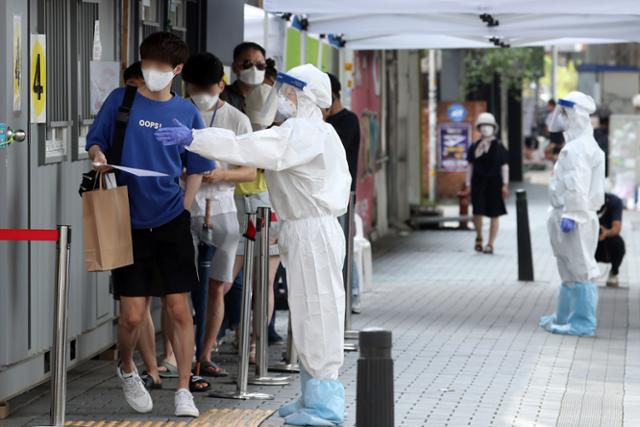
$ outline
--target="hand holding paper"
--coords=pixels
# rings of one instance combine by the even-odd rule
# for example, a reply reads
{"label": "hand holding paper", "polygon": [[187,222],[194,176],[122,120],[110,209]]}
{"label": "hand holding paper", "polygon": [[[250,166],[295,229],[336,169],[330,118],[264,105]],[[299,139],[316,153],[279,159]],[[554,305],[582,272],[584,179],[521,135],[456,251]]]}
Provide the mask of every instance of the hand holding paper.
{"label": "hand holding paper", "polygon": [[191,129],[184,125],[178,120],[174,118],[174,123],[178,126],[174,127],[165,127],[161,128],[154,133],[156,139],[165,146],[171,146],[175,145],[182,146],[189,146],[193,140],[192,129]]}

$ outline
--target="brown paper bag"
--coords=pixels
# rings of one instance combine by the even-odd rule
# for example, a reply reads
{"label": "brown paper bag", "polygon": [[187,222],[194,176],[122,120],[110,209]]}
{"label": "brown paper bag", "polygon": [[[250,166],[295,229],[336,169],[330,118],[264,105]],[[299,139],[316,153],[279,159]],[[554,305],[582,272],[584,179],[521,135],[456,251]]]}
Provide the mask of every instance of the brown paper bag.
{"label": "brown paper bag", "polygon": [[83,192],[83,221],[84,255],[86,269],[90,272],[107,271],[133,264],[133,252],[128,191],[126,186],[117,187],[113,189],[103,189],[104,177],[101,173],[96,179],[100,184],[98,190]]}

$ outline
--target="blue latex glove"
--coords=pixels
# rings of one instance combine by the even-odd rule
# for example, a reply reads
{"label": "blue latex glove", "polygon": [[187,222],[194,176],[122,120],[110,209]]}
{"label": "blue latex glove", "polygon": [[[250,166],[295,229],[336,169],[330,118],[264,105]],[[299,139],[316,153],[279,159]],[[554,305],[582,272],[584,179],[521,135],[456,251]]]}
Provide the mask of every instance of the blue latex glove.
{"label": "blue latex glove", "polygon": [[568,233],[573,232],[576,228],[576,223],[574,220],[567,218],[562,218],[560,226],[563,232]]}
{"label": "blue latex glove", "polygon": [[174,127],[165,127],[161,128],[154,133],[155,138],[165,146],[170,146],[177,145],[182,147],[190,145],[193,140],[192,130],[184,125],[178,119],[173,119],[174,123],[178,126]]}

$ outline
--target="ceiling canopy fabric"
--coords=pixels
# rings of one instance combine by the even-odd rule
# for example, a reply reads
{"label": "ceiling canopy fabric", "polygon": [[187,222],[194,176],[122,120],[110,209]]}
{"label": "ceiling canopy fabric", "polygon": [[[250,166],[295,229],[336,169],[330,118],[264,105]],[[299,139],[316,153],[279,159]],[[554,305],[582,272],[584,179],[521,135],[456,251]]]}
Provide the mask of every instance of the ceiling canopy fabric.
{"label": "ceiling canopy fabric", "polygon": [[[538,46],[562,43],[603,43],[640,42],[640,0],[583,1],[571,0],[526,0],[438,0],[434,1],[416,0],[265,0],[265,10],[272,12],[287,12],[305,15],[309,23],[308,31],[318,34],[341,34],[351,49],[395,49],[495,47],[494,39],[498,39],[511,46]],[[497,25],[491,26],[481,19],[481,14],[489,14]]]}

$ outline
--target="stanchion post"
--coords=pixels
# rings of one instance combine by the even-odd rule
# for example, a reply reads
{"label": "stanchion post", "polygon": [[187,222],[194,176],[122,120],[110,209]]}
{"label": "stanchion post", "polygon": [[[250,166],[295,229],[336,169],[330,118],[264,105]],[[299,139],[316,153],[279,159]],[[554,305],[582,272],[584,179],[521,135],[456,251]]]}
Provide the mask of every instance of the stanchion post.
{"label": "stanchion post", "polygon": [[394,427],[394,390],[393,361],[391,353],[392,345],[392,335],[391,331],[375,328],[369,328],[359,332],[360,355],[357,364],[356,427]]}
{"label": "stanchion post", "polygon": [[258,256],[258,265],[257,272],[254,321],[255,327],[254,332],[256,336],[256,365],[255,376],[249,380],[249,383],[255,385],[285,385],[289,383],[289,377],[273,377],[268,375],[268,320],[269,312],[268,308],[269,278],[269,228],[271,213],[269,207],[259,207],[257,214],[257,231],[259,247]]}
{"label": "stanchion post", "polygon": [[247,230],[245,234],[244,259],[243,267],[244,271],[243,280],[243,290],[241,306],[240,338],[239,347],[238,372],[236,386],[236,390],[232,392],[218,391],[220,392],[213,391],[209,393],[209,397],[224,398],[246,400],[252,399],[261,400],[266,400],[273,399],[272,395],[261,393],[247,393],[249,360],[249,346],[251,314],[252,285],[254,262],[254,252],[256,213],[249,213],[247,216]]}
{"label": "stanchion post", "polygon": [[287,343],[286,352],[284,352],[282,361],[281,362],[270,367],[269,370],[275,372],[285,372],[300,373],[300,368],[298,362],[298,357],[293,340],[291,325],[291,319],[289,314],[289,323],[287,333]]}
{"label": "stanchion post", "polygon": [[69,277],[71,238],[71,226],[61,225],[58,229],[57,256],[57,272],[54,305],[54,323],[52,357],[51,392],[51,402],[50,425],[55,426],[64,426],[65,422],[66,392],[67,350],[67,342]]}
{"label": "stanchion post", "polygon": [[517,234],[518,254],[518,276],[520,281],[534,281],[534,273],[532,255],[531,241],[529,223],[527,198],[525,190],[520,189],[516,191]]}
{"label": "stanchion post", "polygon": [[[343,267],[343,279],[345,290],[345,339],[358,339],[358,332],[352,329],[352,313],[353,261],[353,243],[355,231],[354,223],[355,213],[355,200],[356,196],[354,190],[350,194],[348,209],[345,220],[344,229],[346,244],[346,252],[345,261]],[[345,343],[344,351],[357,351],[357,346],[353,343]]]}

